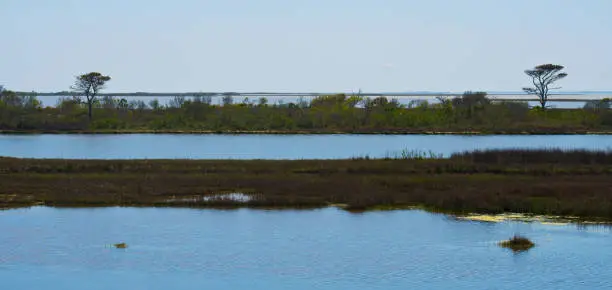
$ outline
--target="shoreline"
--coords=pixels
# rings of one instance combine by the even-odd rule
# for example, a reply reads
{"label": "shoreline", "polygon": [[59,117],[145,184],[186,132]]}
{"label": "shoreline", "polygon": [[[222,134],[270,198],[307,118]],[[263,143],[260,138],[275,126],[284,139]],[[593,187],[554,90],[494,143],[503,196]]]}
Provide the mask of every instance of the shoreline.
{"label": "shoreline", "polygon": [[85,204],[77,205],[57,205],[33,204],[31,205],[17,205],[10,207],[0,207],[0,212],[5,211],[34,208],[39,207],[61,209],[85,209],[90,208],[94,209],[103,208],[170,208],[202,210],[218,210],[225,211],[246,209],[251,210],[274,211],[305,211],[326,209],[333,208],[355,214],[362,214],[378,212],[407,211],[422,211],[431,214],[439,214],[447,216],[457,221],[469,222],[492,223],[517,222],[524,223],[539,223],[543,225],[560,226],[572,225],[585,226],[612,226],[612,219],[606,219],[594,217],[582,217],[567,215],[549,215],[529,213],[504,212],[495,214],[473,213],[447,211],[436,209],[432,209],[422,205],[402,206],[379,206],[357,211],[347,209],[345,204],[331,204],[322,206],[306,207],[299,207],[281,206],[277,207],[269,206],[250,206],[246,205],[226,206],[194,206],[184,205],[186,206],[168,204],[164,205],[160,204],[144,205],[121,205],[117,204],[101,205],[89,205]]}
{"label": "shoreline", "polygon": [[515,131],[435,131],[416,130],[412,131],[406,130],[388,130],[362,131],[358,130],[354,131],[318,130],[293,130],[289,131],[283,130],[104,130],[82,131],[30,130],[18,131],[16,130],[0,130],[0,135],[140,135],[151,134],[155,135],[160,134],[185,135],[448,135],[471,136],[518,135],[612,135],[612,130],[608,131],[551,131],[541,130],[523,131],[519,130]]}

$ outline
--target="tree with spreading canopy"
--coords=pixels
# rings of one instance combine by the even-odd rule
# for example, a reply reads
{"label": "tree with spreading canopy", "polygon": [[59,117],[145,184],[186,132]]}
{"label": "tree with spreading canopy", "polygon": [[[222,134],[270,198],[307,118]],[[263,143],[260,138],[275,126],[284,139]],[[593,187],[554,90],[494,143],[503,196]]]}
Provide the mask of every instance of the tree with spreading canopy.
{"label": "tree with spreading canopy", "polygon": [[109,77],[97,72],[91,72],[76,77],[75,84],[71,87],[73,91],[83,94],[86,98],[87,103],[88,107],[88,115],[90,122],[92,119],[92,108],[98,94],[100,90],[104,89],[106,83],[112,79]]}
{"label": "tree with spreading canopy", "polygon": [[550,64],[544,64],[536,66],[534,69],[525,70],[525,74],[532,78],[533,87],[526,87],[522,89],[529,94],[536,95],[538,98],[541,105],[542,109],[546,109],[546,104],[548,100],[549,91],[555,89],[560,89],[560,87],[549,87],[554,83],[559,80],[565,78],[568,74],[560,71],[564,70],[564,66],[560,65]]}

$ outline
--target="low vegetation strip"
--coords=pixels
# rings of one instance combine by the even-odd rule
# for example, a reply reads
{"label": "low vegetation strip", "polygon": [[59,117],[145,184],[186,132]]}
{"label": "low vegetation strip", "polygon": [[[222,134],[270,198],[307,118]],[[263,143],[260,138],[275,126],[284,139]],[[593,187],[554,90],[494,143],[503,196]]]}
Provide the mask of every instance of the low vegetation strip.
{"label": "low vegetation strip", "polygon": [[321,134],[501,134],[612,134],[611,100],[590,101],[581,109],[557,109],[531,108],[525,102],[499,102],[488,98],[485,92],[466,92],[463,96],[452,99],[440,98],[437,102],[415,101],[402,105],[397,99],[389,100],[383,97],[372,99],[354,95],[333,95],[317,97],[311,100],[302,99],[292,103],[270,103],[265,98],[235,102],[232,96],[225,96],[220,104],[213,104],[211,96],[176,97],[165,105],[154,99],[148,104],[141,100],[129,101],[108,96],[88,102],[76,98],[60,99],[55,106],[43,107],[35,96],[21,96],[9,91],[0,92],[0,133],[228,133]]}
{"label": "low vegetation strip", "polygon": [[[562,109],[548,110],[551,91],[558,89],[554,84],[568,76],[564,71],[564,66],[555,64],[542,64],[523,71],[530,78],[530,86],[522,89],[527,94],[536,97],[540,105],[532,109],[527,102],[506,102],[488,98],[486,92],[465,92],[462,96],[451,98],[440,96],[435,103],[415,100],[403,105],[398,99],[389,99],[384,95],[340,94],[318,95],[310,100],[300,98],[292,102],[277,101],[273,104],[265,97],[234,100],[242,94],[229,92],[218,94],[205,93],[179,94],[165,104],[154,98],[147,103],[142,100],[131,100],[100,94],[112,77],[96,71],[76,76],[70,91],[51,95],[62,96],[54,106],[43,107],[35,92],[28,93],[6,90],[0,85],[0,133],[135,133],[158,132],[185,133],[249,133],[304,134],[330,133],[359,134],[529,134],[612,134],[612,101],[608,98],[586,101],[582,109]],[[134,93],[135,96],[150,96],[155,94]],[[221,98],[213,105],[213,96]]]}
{"label": "low vegetation strip", "polygon": [[[0,207],[13,207],[39,205],[62,206],[178,206],[201,207],[285,207],[289,208],[316,207],[340,204],[349,210],[361,210],[418,206],[435,210],[462,213],[495,213],[510,212],[577,216],[591,218],[612,219],[612,153],[581,151],[531,151],[507,150],[456,154],[449,158],[425,158],[409,154],[403,157],[382,159],[357,158],[346,160],[65,160],[0,158]],[[238,200],[231,196],[242,196]]]}

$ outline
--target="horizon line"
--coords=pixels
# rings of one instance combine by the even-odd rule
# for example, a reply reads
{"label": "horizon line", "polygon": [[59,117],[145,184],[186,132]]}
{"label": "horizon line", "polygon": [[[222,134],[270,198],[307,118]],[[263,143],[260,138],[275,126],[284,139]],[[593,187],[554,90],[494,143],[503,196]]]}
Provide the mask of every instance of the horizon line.
{"label": "horizon line", "polygon": [[[434,97],[441,96],[460,96],[467,92],[484,92],[488,94],[499,95],[518,95],[531,96],[523,91],[493,91],[475,90],[473,91],[454,92],[452,91],[415,91],[393,92],[296,92],[266,92],[262,91],[248,92],[237,92],[233,91],[217,92],[192,91],[182,92],[148,92],[144,91],[128,92],[116,92],[100,93],[96,96],[165,96],[169,97],[176,96],[256,96],[314,96],[337,95],[342,94],[346,95],[369,96],[419,96],[423,97],[430,96]],[[83,93],[72,91],[44,92],[30,91],[31,92],[21,91],[14,91],[19,95],[54,96],[79,96]],[[594,95],[599,94],[608,95],[612,95],[612,90],[598,90],[596,91],[562,91],[552,92],[548,95]]]}

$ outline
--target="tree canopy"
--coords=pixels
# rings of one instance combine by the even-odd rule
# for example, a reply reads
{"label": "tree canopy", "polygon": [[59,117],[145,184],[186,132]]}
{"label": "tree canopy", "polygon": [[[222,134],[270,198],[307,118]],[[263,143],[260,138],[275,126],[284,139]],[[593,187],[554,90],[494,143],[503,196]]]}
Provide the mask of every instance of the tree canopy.
{"label": "tree canopy", "polygon": [[558,89],[561,87],[549,87],[554,83],[559,80],[567,77],[568,73],[561,72],[565,67],[561,65],[549,64],[543,64],[537,66],[533,69],[525,70],[525,74],[527,74],[532,80],[533,87],[526,87],[522,89],[527,93],[532,94],[538,96],[541,107],[544,109],[548,100],[549,92],[554,89]]}
{"label": "tree canopy", "polygon": [[73,90],[77,92],[82,93],[86,98],[88,106],[88,116],[91,121],[92,118],[92,107],[96,97],[99,91],[105,88],[105,83],[111,80],[110,76],[105,76],[98,72],[91,72],[76,77],[75,83],[72,87]]}

